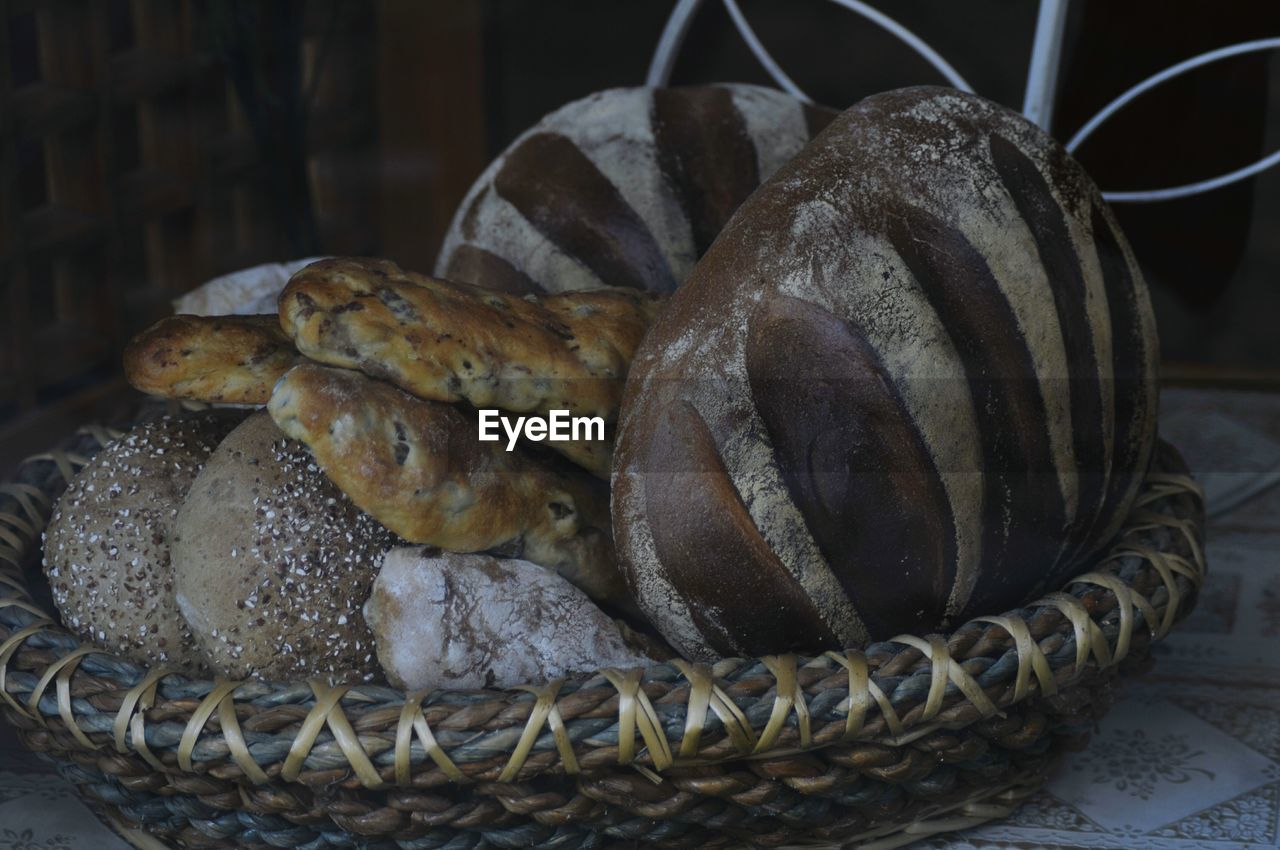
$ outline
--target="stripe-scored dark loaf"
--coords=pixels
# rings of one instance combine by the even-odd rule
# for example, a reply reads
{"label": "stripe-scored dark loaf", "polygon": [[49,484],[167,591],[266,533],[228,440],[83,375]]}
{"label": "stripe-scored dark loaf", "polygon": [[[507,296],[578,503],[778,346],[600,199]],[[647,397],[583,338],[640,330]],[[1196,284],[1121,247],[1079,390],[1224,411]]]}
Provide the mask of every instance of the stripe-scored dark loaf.
{"label": "stripe-scored dark loaf", "polygon": [[1155,430],[1157,338],[1147,292],[1130,250],[1090,179],[1056,142],[1021,117],[984,99],[947,89],[912,88],[870,97],[842,115],[744,204],[644,339],[626,387],[613,478],[615,543],[630,586],[645,610],[677,649],[696,658],[851,645],[1007,609],[1082,572],[1118,529],[1150,460]]}
{"label": "stripe-scored dark loaf", "polygon": [[618,286],[656,292],[674,291],[737,208],[758,185],[797,152],[836,113],[807,105],[779,91],[750,85],[726,84],[672,89],[626,88],[604,90],[556,110],[514,141],[477,180],[461,204],[443,245],[434,273],[440,277],[518,293],[551,292]]}

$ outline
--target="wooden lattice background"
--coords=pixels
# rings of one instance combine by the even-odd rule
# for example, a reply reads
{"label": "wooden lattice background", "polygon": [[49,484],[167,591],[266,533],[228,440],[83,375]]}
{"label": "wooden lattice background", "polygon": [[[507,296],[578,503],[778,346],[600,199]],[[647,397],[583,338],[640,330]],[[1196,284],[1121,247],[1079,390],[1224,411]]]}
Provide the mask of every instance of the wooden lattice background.
{"label": "wooden lattice background", "polygon": [[[281,213],[279,157],[248,113],[234,85],[235,69],[218,29],[238,0],[9,0],[0,3],[0,180],[0,267],[6,295],[0,310],[0,440],[7,458],[48,442],[48,430],[98,411],[120,388],[119,353],[128,335],[166,312],[171,297],[212,276],[257,263],[292,258],[313,251],[367,253],[376,241],[368,154],[376,143],[375,66],[368,47],[374,22],[366,4],[339,0],[294,0],[288,4],[298,22],[293,57],[308,116],[298,168],[311,199],[311,231]],[[251,17],[267,9],[238,4]]]}

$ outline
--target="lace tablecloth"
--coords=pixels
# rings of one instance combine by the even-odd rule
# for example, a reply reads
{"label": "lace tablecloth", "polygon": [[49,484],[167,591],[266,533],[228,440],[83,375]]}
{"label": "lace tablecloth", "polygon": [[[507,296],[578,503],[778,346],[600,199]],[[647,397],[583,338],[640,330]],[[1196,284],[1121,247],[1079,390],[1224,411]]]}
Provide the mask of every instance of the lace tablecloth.
{"label": "lace tablecloth", "polygon": [[[1209,578],[1196,612],[1157,647],[1158,661],[1153,673],[1125,687],[1086,751],[1069,756],[1045,790],[1002,823],[923,842],[922,848],[1144,848],[1173,850],[1280,847],[1280,552],[1280,486],[1259,494],[1210,521]],[[1162,433],[1180,447],[1210,494],[1210,504],[1229,504],[1257,483],[1259,473],[1280,468],[1280,395],[1174,390],[1163,395]],[[127,846],[96,819],[52,768],[21,748],[5,725],[0,723],[0,850],[126,850]]]}

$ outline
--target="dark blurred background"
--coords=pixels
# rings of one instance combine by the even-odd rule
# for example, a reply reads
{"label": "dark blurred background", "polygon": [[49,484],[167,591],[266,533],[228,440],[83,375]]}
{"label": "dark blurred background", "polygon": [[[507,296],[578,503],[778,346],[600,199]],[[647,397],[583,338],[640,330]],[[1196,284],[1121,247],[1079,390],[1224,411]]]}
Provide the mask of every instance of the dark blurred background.
{"label": "dark blurred background", "polygon": [[[457,202],[489,159],[542,114],[599,88],[641,84],[672,0],[7,0],[0,4],[0,99],[0,275],[0,470],[80,423],[119,410],[130,399],[117,369],[121,348],[131,334],[167,312],[170,298],[214,276],[251,265],[323,253],[381,254],[427,271]],[[1280,170],[1191,200],[1115,207],[1151,282],[1159,317],[1168,380],[1280,389],[1280,190]],[[1280,56],[1259,53],[1205,68],[1147,94],[1105,125],[1077,154],[1104,189],[1146,189],[1188,182],[1233,170],[1280,146]],[[1069,17],[1053,132],[1064,140],[1122,90],[1178,60],[1234,42],[1280,34],[1280,4],[1074,0]],[[842,107],[878,90],[943,80],[927,63],[875,25],[822,0],[741,0],[740,5],[769,49],[799,85],[821,102]],[[936,48],[983,95],[1020,109],[1038,3],[991,0],[873,0]],[[674,83],[731,80],[769,83],[718,2],[707,0],[675,66]]]}

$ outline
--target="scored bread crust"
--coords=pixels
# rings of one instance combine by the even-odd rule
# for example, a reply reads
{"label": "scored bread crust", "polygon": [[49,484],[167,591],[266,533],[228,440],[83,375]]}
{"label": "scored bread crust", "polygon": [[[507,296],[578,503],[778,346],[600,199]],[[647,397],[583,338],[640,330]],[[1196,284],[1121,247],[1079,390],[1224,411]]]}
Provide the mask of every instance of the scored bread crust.
{"label": "scored bread crust", "polygon": [[[296,274],[280,296],[280,324],[305,356],[320,362],[355,369],[389,381],[420,398],[449,402],[465,400],[478,407],[495,407],[519,413],[566,410],[577,416],[601,417],[609,424],[617,419],[625,378],[636,348],[662,303],[657,297],[628,290],[604,290],[521,297],[407,272],[391,261],[340,257],[315,263]],[[608,442],[579,440],[548,444],[602,478],[609,475],[611,452]]]}
{"label": "scored bread crust", "polygon": [[274,315],[234,316],[210,316],[177,315],[160,320],[133,338],[125,349],[123,360],[126,378],[133,387],[145,393],[170,398],[191,399],[204,402],[260,405],[266,403],[277,380],[302,359]]}
{"label": "scored bread crust", "polygon": [[308,445],[321,469],[361,508],[406,541],[431,545],[458,552],[498,551],[503,555],[523,558],[555,570],[597,600],[625,608],[627,597],[613,558],[607,485],[557,458],[535,458],[521,450],[507,452],[499,442],[479,442],[475,422],[455,406],[417,398],[393,386],[354,371],[306,363],[289,371],[279,382],[267,408],[283,433]]}

